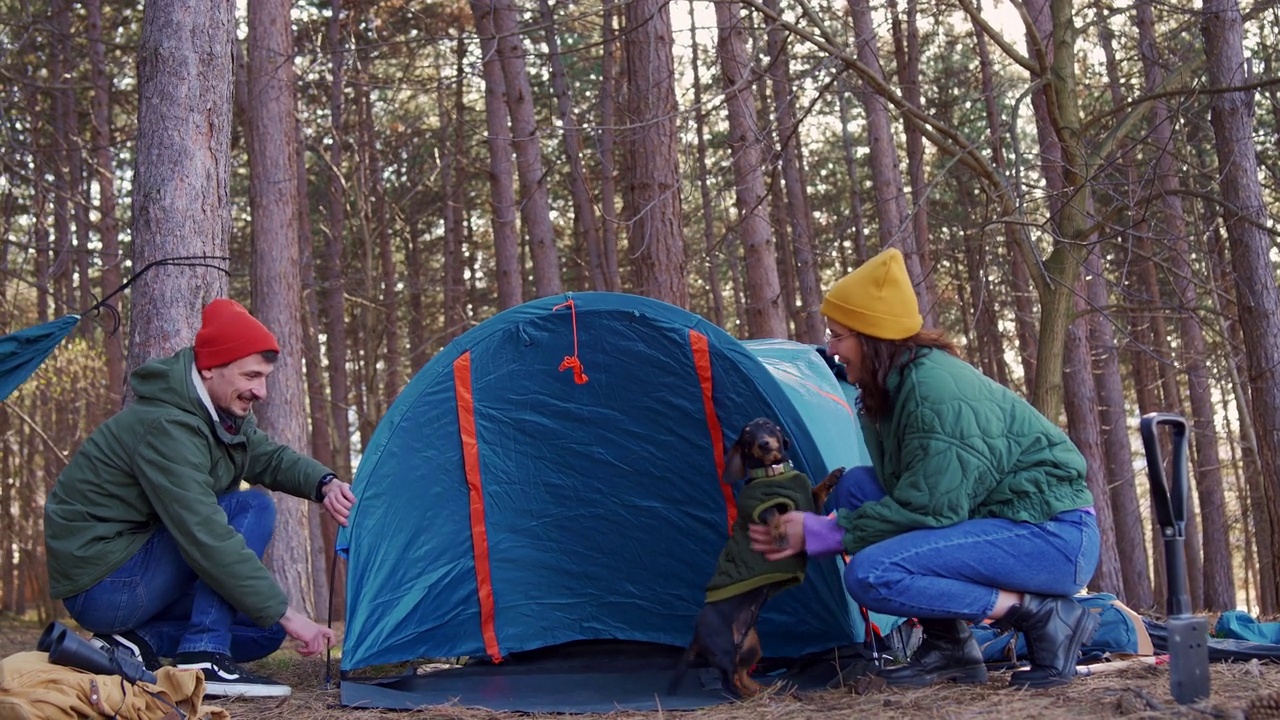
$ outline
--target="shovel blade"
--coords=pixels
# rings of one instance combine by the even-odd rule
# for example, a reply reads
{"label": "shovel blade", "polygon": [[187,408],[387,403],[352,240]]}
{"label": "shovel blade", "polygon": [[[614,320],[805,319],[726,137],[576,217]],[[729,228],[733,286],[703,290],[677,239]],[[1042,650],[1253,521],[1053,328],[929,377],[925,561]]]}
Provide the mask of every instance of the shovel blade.
{"label": "shovel blade", "polygon": [[1169,660],[1171,679],[1171,694],[1178,704],[1189,704],[1210,697],[1210,681],[1208,651],[1208,626],[1206,618],[1195,616],[1175,616],[1167,620]]}

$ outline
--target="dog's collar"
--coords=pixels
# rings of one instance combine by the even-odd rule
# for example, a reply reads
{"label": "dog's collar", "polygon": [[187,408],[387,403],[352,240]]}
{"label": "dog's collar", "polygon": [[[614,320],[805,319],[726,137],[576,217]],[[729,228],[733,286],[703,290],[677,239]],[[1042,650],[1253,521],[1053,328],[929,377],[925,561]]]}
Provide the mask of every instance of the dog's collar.
{"label": "dog's collar", "polygon": [[772,477],[784,474],[793,470],[793,464],[789,461],[785,461],[781,463],[759,468],[754,468],[747,471],[747,478],[750,480],[767,477]]}

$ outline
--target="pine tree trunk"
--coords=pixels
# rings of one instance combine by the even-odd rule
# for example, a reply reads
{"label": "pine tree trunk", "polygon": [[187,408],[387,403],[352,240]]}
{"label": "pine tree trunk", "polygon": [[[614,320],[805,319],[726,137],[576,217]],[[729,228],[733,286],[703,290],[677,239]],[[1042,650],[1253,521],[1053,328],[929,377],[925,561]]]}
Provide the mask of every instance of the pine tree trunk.
{"label": "pine tree trunk", "polygon": [[544,28],[551,71],[551,82],[563,134],[565,156],[569,169],[569,187],[579,230],[579,236],[586,246],[591,287],[597,290],[607,290],[603,266],[603,255],[594,201],[587,183],[587,174],[583,164],[583,150],[578,118],[573,113],[568,80],[559,48],[558,34],[554,16],[548,0],[538,0],[539,12]]}
{"label": "pine tree trunk", "polygon": [[[1033,291],[1030,274],[1023,253],[1019,251],[1019,230],[1011,223],[1002,223],[1002,230],[1009,271],[1008,278],[1015,324],[1016,345],[1022,373],[1023,395],[1029,397],[1033,396],[1038,348]],[[981,76],[982,91],[993,163],[1000,172],[1010,179],[1011,191],[1016,197],[1022,194],[1018,174],[1009,172],[1004,152],[1004,127],[996,95],[994,75],[986,36],[974,18],[972,20]]]}
{"label": "pine tree trunk", "polygon": [[[456,42],[455,68],[456,72],[452,101],[447,97],[442,82],[440,94],[441,136],[450,144],[444,149],[441,166],[441,184],[445,191],[444,206],[443,311],[444,320],[443,338],[446,343],[462,334],[467,328],[464,239],[467,204],[467,143],[464,118],[466,110],[463,79],[465,75],[466,43],[460,36]],[[422,367],[423,362],[414,361],[414,368]]]}
{"label": "pine tree trunk", "polygon": [[[1161,220],[1172,246],[1169,255],[1174,289],[1179,299],[1179,324],[1191,411],[1196,463],[1194,476],[1203,524],[1203,551],[1205,574],[1205,608],[1212,611],[1232,610],[1236,605],[1230,525],[1227,519],[1209,372],[1204,360],[1207,350],[1199,318],[1190,310],[1200,306],[1194,278],[1189,264],[1190,244],[1187,239],[1179,170],[1174,154],[1168,151],[1173,141],[1173,120],[1166,102],[1156,99],[1151,110],[1151,147],[1156,149],[1155,172],[1163,214]],[[1155,38],[1153,8],[1148,0],[1136,5],[1139,51],[1144,70],[1146,92],[1156,94],[1164,83],[1164,73]]]}
{"label": "pine tree trunk", "polygon": [[625,27],[623,34],[627,85],[626,104],[629,130],[625,141],[627,156],[627,188],[624,194],[625,215],[637,293],[686,308],[689,303],[685,249],[681,214],[678,139],[678,117],[675,90],[673,46],[669,3],[662,0],[634,0],[624,5]]}
{"label": "pine tree trunk", "polygon": [[1263,572],[1260,584],[1261,613],[1270,615],[1280,610],[1280,577],[1277,573],[1276,549],[1280,546],[1280,490],[1273,478],[1280,477],[1280,295],[1270,254],[1271,242],[1265,230],[1268,219],[1257,174],[1257,160],[1252,132],[1253,104],[1252,91],[1229,90],[1249,83],[1243,51],[1243,20],[1237,0],[1204,0],[1202,26],[1209,88],[1220,91],[1209,97],[1219,171],[1218,182],[1224,204],[1224,221],[1231,250],[1241,327],[1246,328],[1245,342],[1253,416],[1263,477],[1273,479],[1261,484],[1263,505],[1260,515],[1266,522],[1258,534],[1259,564]]}
{"label": "pine tree trunk", "polygon": [[[326,40],[330,56],[329,115],[330,129],[328,186],[326,196],[328,227],[324,256],[325,286],[323,301],[328,357],[330,400],[328,410],[331,414],[334,461],[333,470],[345,479],[350,479],[350,429],[348,415],[351,405],[348,378],[348,350],[345,302],[346,283],[344,254],[346,229],[346,184],[342,176],[346,138],[344,101],[346,46],[342,34],[342,0],[330,0]],[[326,536],[326,544],[331,546],[336,537]]]}
{"label": "pine tree trunk", "polygon": [[599,139],[600,165],[601,169],[600,188],[602,257],[607,289],[616,292],[622,290],[617,252],[618,244],[617,178],[615,149],[617,114],[616,110],[619,82],[616,66],[617,45],[614,21],[618,14],[613,0],[602,0],[602,49],[600,106],[601,124]]}
{"label": "pine tree trunk", "polygon": [[1079,316],[1066,330],[1064,380],[1073,390],[1064,399],[1070,437],[1084,456],[1089,470],[1086,479],[1094,498],[1094,508],[1101,537],[1100,558],[1094,577],[1088,585],[1090,590],[1106,592],[1121,596],[1124,591],[1123,580],[1108,490],[1107,475],[1100,470],[1106,467],[1102,435],[1096,402],[1097,398],[1088,335],[1088,323],[1083,313],[1087,306],[1083,300],[1084,292],[1083,282],[1079,282],[1075,308]]}
{"label": "pine tree trunk", "polygon": [[[250,208],[252,213],[253,259],[253,314],[276,335],[281,351],[270,380],[270,393],[255,409],[261,426],[275,441],[305,453],[310,444],[307,436],[302,329],[299,233],[298,158],[290,0],[254,0],[248,7],[248,94],[246,135],[250,169]],[[310,531],[310,500],[273,492],[277,510],[276,529],[265,559],[292,606],[314,618],[316,607]]]}
{"label": "pine tree trunk", "polygon": [[504,77],[519,184],[519,205],[529,245],[535,292],[538,297],[562,294],[563,290],[556,236],[550,217],[550,206],[539,140],[540,134],[534,113],[533,95],[524,57],[525,53],[520,30],[519,9],[509,0],[482,0],[491,7],[491,18]]}
{"label": "pine tree trunk", "polygon": [[[724,252],[724,247],[718,247],[715,230],[715,216],[709,180],[707,130],[701,78],[699,33],[698,28],[692,27],[690,37],[694,130],[696,141],[695,166],[699,192],[700,208],[705,255],[705,266],[708,302],[712,315],[710,319],[718,326],[725,327],[726,318],[718,257]],[[689,0],[690,16],[694,16],[697,5],[696,0]]]}
{"label": "pine tree trunk", "polygon": [[[111,83],[108,75],[102,31],[102,0],[85,0],[93,94],[91,106],[94,170],[98,203],[98,234],[100,246],[99,261],[101,272],[100,297],[106,297],[122,283],[121,270],[123,259],[120,253],[114,169],[113,140],[111,129]],[[104,337],[107,383],[113,407],[118,407],[125,394],[125,358],[121,332],[113,332]]]}
{"label": "pine tree trunk", "polygon": [[776,245],[769,227],[765,191],[763,146],[752,95],[753,79],[739,2],[717,2],[715,8],[718,30],[718,51],[725,94],[729,135],[727,141],[732,157],[737,218],[736,231],[743,247],[746,270],[746,317],[749,336],[755,338],[771,337],[787,338],[787,325],[780,284]]}
{"label": "pine tree trunk", "polygon": [[483,60],[482,70],[485,87],[486,140],[489,152],[489,175],[498,309],[503,310],[520,304],[523,299],[523,271],[519,257],[519,238],[517,224],[517,201],[514,183],[514,164],[508,117],[507,91],[495,35],[492,3],[481,0],[473,0],[470,4],[478,32]]}
{"label": "pine tree trunk", "polygon": [[[139,99],[137,157],[133,183],[132,266],[139,269],[154,261],[177,256],[205,256],[210,264],[225,263],[230,235],[229,171],[232,75],[233,5],[229,0],[154,0],[144,5],[138,64]],[[193,343],[204,303],[227,293],[227,274],[207,267],[164,267],[153,269],[131,286],[129,369]]]}
{"label": "pine tree trunk", "polygon": [[[796,340],[813,344],[822,343],[825,331],[825,322],[821,314],[822,290],[816,253],[816,242],[803,169],[803,158],[799,120],[796,114],[796,94],[792,84],[786,32],[776,24],[769,27],[767,37],[769,60],[768,66],[777,128],[776,136],[785,188],[787,226],[793,251],[794,271],[799,299],[798,316],[794,323]],[[766,0],[766,5],[776,13],[779,9],[779,0]]]}

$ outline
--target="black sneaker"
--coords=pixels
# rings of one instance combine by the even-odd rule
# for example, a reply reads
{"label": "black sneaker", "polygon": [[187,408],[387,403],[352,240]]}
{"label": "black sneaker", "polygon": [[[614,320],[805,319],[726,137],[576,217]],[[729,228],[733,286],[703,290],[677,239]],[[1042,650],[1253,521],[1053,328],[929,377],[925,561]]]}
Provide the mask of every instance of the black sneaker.
{"label": "black sneaker", "polygon": [[205,695],[215,697],[239,697],[272,698],[287,697],[291,695],[290,686],[264,676],[254,674],[240,667],[229,655],[209,652],[187,652],[177,654],[174,659],[175,665],[180,669],[198,669],[203,671],[205,682]]}
{"label": "black sneaker", "polygon": [[91,637],[90,642],[109,654],[135,660],[141,662],[147,670],[153,673],[161,667],[162,663],[148,642],[132,630],[119,633],[113,634],[95,634]]}

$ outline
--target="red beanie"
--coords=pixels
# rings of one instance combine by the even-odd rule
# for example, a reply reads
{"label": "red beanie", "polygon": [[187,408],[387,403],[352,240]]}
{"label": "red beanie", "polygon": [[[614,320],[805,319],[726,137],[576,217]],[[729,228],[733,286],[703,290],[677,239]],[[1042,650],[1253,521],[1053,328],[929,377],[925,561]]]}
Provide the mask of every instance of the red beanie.
{"label": "red beanie", "polygon": [[268,351],[279,352],[279,346],[273,334],[241,305],[231,299],[217,298],[203,308],[201,327],[196,336],[194,345],[196,369],[204,370],[223,366],[257,353]]}

